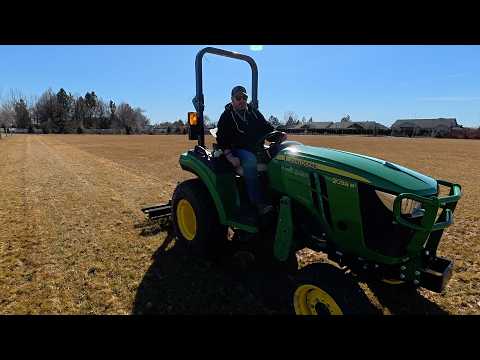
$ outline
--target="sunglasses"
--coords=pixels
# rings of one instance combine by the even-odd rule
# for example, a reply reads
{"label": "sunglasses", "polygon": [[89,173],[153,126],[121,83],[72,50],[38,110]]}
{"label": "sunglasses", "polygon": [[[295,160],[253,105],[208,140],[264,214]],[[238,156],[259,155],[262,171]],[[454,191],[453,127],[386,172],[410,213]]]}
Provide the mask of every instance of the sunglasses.
{"label": "sunglasses", "polygon": [[241,101],[242,99],[246,101],[247,101],[248,97],[249,96],[243,95],[237,95],[236,97],[235,95],[235,99],[238,101]]}

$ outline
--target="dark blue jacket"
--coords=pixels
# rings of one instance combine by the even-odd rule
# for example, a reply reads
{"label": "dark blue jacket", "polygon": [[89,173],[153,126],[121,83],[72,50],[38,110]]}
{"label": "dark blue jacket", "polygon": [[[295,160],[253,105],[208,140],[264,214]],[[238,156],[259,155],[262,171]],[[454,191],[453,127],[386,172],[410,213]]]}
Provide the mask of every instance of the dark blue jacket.
{"label": "dark blue jacket", "polygon": [[256,151],[255,146],[260,139],[260,138],[273,131],[274,131],[274,127],[269,123],[259,111],[247,106],[246,118],[246,122],[234,111],[231,102],[225,106],[225,110],[220,117],[217,127],[217,144],[221,149],[230,148],[232,149],[237,148],[245,149],[254,152]]}

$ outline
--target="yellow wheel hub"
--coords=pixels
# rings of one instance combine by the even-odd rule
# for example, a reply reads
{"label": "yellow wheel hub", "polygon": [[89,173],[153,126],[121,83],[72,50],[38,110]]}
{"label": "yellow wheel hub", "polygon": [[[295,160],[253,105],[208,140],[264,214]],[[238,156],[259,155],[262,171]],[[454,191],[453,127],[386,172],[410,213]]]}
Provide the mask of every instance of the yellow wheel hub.
{"label": "yellow wheel hub", "polygon": [[315,285],[305,284],[307,285],[302,285],[297,288],[294,294],[294,307],[296,315],[318,315],[324,312],[326,312],[331,315],[343,315],[343,312],[333,298],[327,293]]}
{"label": "yellow wheel hub", "polygon": [[180,231],[184,238],[190,241],[194,239],[196,234],[197,229],[197,225],[195,213],[192,206],[191,206],[190,202],[185,199],[181,199],[177,206],[176,213],[178,226]]}

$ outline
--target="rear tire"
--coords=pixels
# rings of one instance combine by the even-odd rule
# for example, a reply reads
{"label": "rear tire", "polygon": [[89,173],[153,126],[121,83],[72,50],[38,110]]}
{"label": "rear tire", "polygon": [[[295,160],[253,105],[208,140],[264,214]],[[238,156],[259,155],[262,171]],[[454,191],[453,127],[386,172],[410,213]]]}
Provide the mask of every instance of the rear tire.
{"label": "rear tire", "polygon": [[190,255],[212,258],[219,256],[227,240],[227,227],[220,223],[217,210],[208,190],[201,180],[197,178],[184,181],[178,185],[174,192],[172,200],[172,207],[173,225],[177,241],[175,247],[179,250],[183,251]]}
{"label": "rear tire", "polygon": [[360,314],[368,314],[375,313],[375,308],[369,300],[360,286],[354,281],[346,277],[340,269],[332,265],[325,263],[316,263],[307,266],[298,271],[290,280],[287,292],[286,303],[287,312],[299,315],[337,315]]}

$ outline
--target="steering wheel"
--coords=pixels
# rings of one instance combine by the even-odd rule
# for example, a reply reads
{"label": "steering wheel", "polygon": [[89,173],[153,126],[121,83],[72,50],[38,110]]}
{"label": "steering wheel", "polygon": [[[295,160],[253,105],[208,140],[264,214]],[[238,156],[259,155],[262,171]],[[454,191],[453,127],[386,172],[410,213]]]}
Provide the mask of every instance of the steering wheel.
{"label": "steering wheel", "polygon": [[[271,151],[273,150],[281,144],[280,140],[284,137],[284,133],[280,131],[275,130],[260,138],[257,142],[255,146],[258,150],[257,151],[257,157],[260,153],[261,158],[263,158],[265,162],[269,162],[272,158]],[[271,143],[269,147],[265,148],[264,145],[265,140]]]}
{"label": "steering wheel", "polygon": [[265,140],[271,143],[277,143],[284,135],[284,133],[280,131],[275,130],[265,135],[258,140],[256,144],[257,147],[261,147],[263,144]]}

